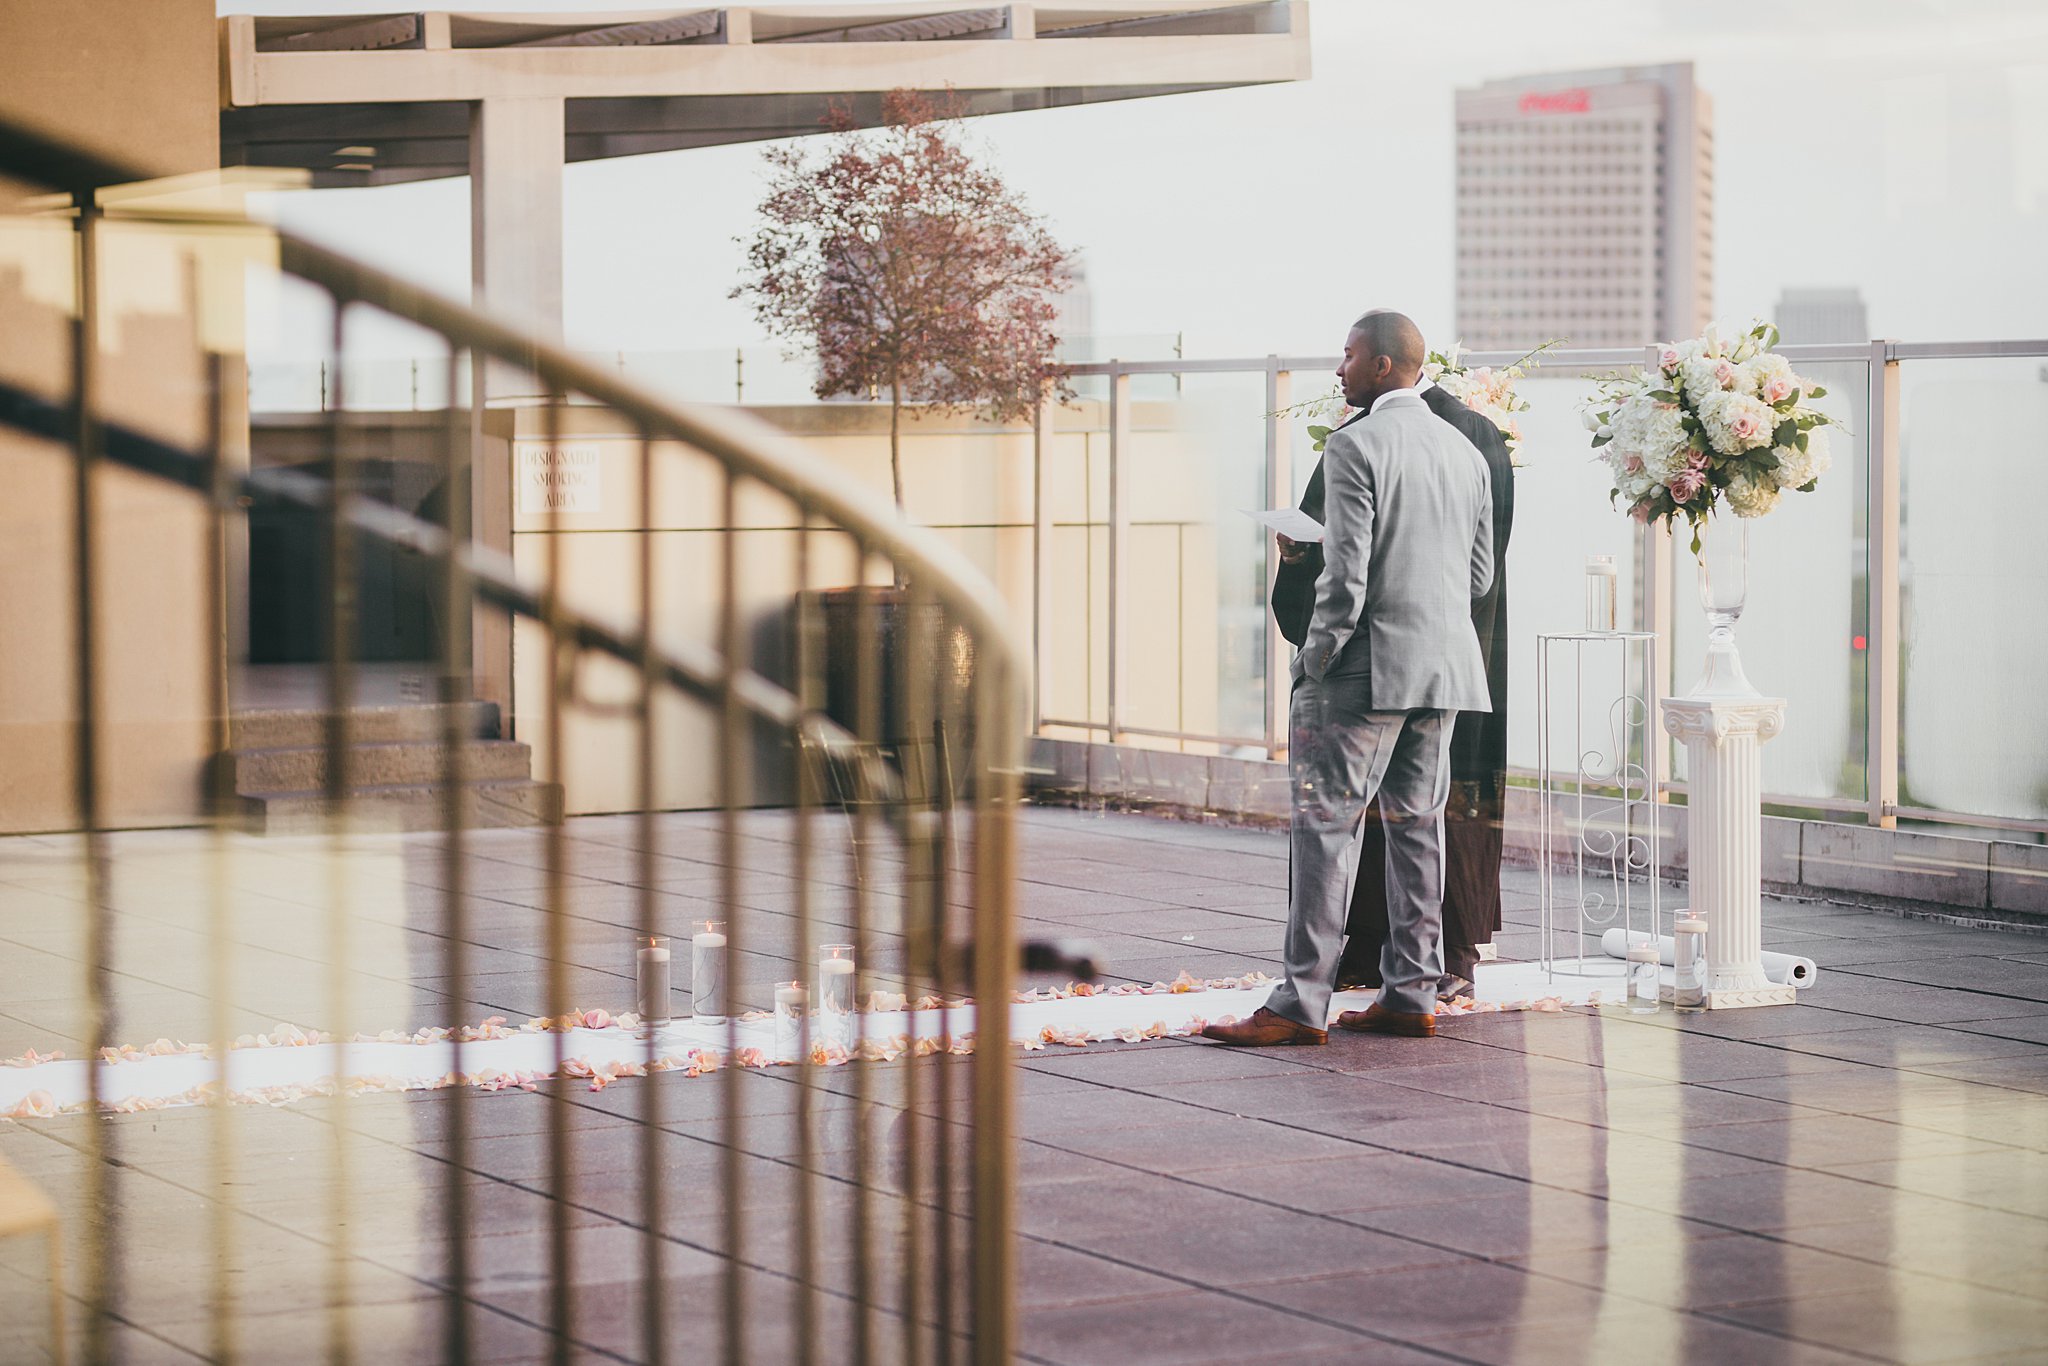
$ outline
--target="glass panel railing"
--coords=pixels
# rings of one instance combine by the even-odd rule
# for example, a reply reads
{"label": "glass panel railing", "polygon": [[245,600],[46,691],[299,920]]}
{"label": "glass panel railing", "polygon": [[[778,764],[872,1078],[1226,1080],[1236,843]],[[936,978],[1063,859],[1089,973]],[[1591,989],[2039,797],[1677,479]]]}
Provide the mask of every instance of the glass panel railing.
{"label": "glass panel railing", "polygon": [[2040,510],[2048,500],[2048,360],[2029,358],[1901,362],[1901,666],[1900,805],[2032,820],[2048,818],[2048,720],[2038,704],[2048,673],[2048,635],[2040,628],[2048,592],[2048,539],[2040,534]]}
{"label": "glass panel railing", "polygon": [[[1050,523],[1044,578],[1048,598],[1040,615],[1039,714],[1053,720],[1104,725],[1108,718],[1109,632],[1108,628],[1109,468],[1109,416],[1106,401],[1084,400],[1052,410],[1050,428],[1042,443],[1042,490]],[[1045,733],[1068,738],[1098,739],[1101,733],[1054,725]]]}
{"label": "glass panel railing", "polygon": [[[1637,595],[1637,549],[1643,538],[1640,527],[1609,503],[1609,469],[1596,458],[1579,416],[1580,403],[1593,392],[1593,379],[1573,373],[1539,371],[1519,381],[1518,391],[1532,406],[1517,418],[1523,435],[1516,454],[1522,466],[1515,475],[1513,525],[1506,563],[1509,623],[1509,764],[1516,768],[1537,766],[1537,635],[1577,633],[1585,627],[1585,570],[1588,556],[1611,555],[1617,568],[1618,625],[1629,627]],[[1595,681],[1588,691],[1576,692],[1578,716],[1567,696],[1558,696],[1551,720],[1554,735],[1605,735],[1622,686]],[[1558,693],[1575,687],[1562,655],[1549,686]],[[1601,669],[1620,660],[1612,651],[1587,665]]]}
{"label": "glass panel railing", "polygon": [[[1828,390],[1814,405],[1841,424],[1828,432],[1833,465],[1813,494],[1787,493],[1773,512],[1749,523],[1749,593],[1736,635],[1747,675],[1762,693],[1788,700],[1786,728],[1760,752],[1763,792],[1780,797],[1857,801],[1865,799],[1864,643],[1868,633],[1864,588],[1867,457],[1867,364],[1800,362],[1799,373]],[[1697,681],[1704,656],[1705,620],[1698,593],[1698,566],[1689,548],[1690,533],[1681,523],[1673,535],[1673,692],[1683,696]],[[1678,778],[1685,779],[1683,749],[1676,754]]]}
{"label": "glass panel railing", "polygon": [[1141,379],[1154,381],[1155,397],[1132,398],[1130,594],[1126,657],[1130,674],[1121,687],[1121,724],[1131,728],[1248,741],[1247,745],[1192,744],[1206,752],[1262,751],[1267,603],[1265,535],[1245,512],[1265,506],[1265,377],[1262,372],[1133,377],[1134,394]]}

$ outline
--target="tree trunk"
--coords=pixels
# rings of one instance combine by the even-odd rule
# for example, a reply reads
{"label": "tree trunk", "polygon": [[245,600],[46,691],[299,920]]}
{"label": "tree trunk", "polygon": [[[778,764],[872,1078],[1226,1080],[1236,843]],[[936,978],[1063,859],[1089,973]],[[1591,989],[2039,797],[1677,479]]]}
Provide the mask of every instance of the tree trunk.
{"label": "tree trunk", "polygon": [[891,381],[891,407],[890,450],[892,483],[895,502],[900,513],[904,510],[905,501],[900,454],[900,421],[902,405],[899,386],[893,375]]}
{"label": "tree trunk", "polygon": [[[891,374],[891,406],[890,453],[893,493],[899,516],[905,516],[905,502],[900,449],[902,400],[897,375]],[[898,560],[893,567],[894,585],[900,590],[907,586],[907,580],[902,564]]]}

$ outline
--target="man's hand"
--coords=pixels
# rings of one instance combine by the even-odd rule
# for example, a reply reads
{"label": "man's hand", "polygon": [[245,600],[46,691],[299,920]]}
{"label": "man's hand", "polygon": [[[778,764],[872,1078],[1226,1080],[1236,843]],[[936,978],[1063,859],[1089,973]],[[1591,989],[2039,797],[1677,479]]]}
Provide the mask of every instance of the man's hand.
{"label": "man's hand", "polygon": [[1284,534],[1275,532],[1279,556],[1282,562],[1291,564],[1299,562],[1306,553],[1305,545],[1291,539]]}

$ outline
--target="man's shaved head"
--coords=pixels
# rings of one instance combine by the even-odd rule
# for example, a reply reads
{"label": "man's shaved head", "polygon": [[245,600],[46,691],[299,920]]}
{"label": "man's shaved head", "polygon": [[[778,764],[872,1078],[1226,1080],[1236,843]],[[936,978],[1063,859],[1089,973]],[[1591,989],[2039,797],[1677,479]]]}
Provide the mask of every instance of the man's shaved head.
{"label": "man's shaved head", "polygon": [[1373,310],[1360,317],[1351,329],[1337,374],[1347,403],[1354,408],[1368,408],[1379,394],[1415,385],[1427,355],[1424,340],[1417,326],[1405,315],[1389,310]]}
{"label": "man's shaved head", "polygon": [[1361,335],[1368,355],[1383,355],[1393,361],[1396,377],[1406,376],[1404,383],[1413,381],[1427,358],[1424,338],[1415,323],[1405,315],[1391,310],[1372,310],[1360,317],[1353,328]]}

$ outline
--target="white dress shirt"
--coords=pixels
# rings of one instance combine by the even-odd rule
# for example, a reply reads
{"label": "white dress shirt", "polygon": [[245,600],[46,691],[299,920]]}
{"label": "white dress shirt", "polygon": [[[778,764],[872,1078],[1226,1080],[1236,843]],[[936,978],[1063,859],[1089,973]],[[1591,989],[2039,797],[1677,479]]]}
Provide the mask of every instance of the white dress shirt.
{"label": "white dress shirt", "polygon": [[1419,374],[1416,383],[1410,387],[1387,391],[1376,398],[1368,410],[1368,414],[1375,412],[1387,401],[1398,396],[1409,396],[1420,397],[1425,390],[1433,386],[1433,381]]}

